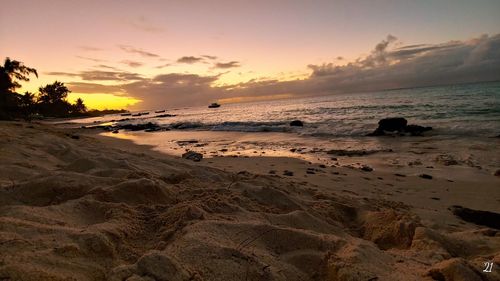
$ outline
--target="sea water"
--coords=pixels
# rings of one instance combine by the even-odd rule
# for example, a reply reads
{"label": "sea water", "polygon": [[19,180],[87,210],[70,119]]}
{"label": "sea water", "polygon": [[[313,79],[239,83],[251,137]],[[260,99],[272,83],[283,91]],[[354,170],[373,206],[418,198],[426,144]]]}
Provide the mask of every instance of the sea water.
{"label": "sea water", "polygon": [[[363,136],[375,129],[380,119],[390,117],[405,117],[410,124],[434,127],[431,134],[465,136],[496,136],[500,134],[500,82],[470,84],[393,90],[353,94],[335,94],[319,97],[242,103],[236,104],[224,104],[219,108],[208,108],[207,106],[167,109],[167,113],[177,115],[174,117],[156,118],[154,112],[145,116],[128,118],[120,123],[136,123],[153,122],[170,129],[183,130],[262,132],[288,132],[319,137],[352,137]],[[301,120],[305,127],[289,127],[291,120]],[[99,119],[104,122],[112,118],[117,119],[117,115]]]}

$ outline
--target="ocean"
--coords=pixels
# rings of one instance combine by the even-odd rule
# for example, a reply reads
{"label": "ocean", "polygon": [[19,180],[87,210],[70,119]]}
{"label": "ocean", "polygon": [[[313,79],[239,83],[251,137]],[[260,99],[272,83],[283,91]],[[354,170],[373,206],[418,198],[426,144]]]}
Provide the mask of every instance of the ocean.
{"label": "ocean", "polygon": [[[430,135],[481,136],[489,137],[500,135],[500,82],[470,84],[393,90],[354,94],[338,94],[320,97],[230,104],[224,104],[219,108],[210,109],[206,106],[185,108],[167,109],[165,113],[174,114],[176,117],[156,118],[153,110],[149,114],[138,117],[127,116],[128,120],[119,123],[136,123],[153,122],[167,128],[180,130],[261,132],[290,132],[305,136],[326,137],[352,137],[363,136],[375,129],[379,120],[388,117],[405,117],[410,124],[434,127]],[[97,122],[105,122],[126,118],[116,115],[91,119]],[[289,127],[291,120],[300,120],[304,122],[304,127]],[[84,119],[77,122],[89,122]]]}

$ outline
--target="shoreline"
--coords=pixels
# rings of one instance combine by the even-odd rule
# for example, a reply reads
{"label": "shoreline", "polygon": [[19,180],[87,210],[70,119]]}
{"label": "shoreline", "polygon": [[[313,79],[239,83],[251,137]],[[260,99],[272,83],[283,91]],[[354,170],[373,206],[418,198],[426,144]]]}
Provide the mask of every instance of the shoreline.
{"label": "shoreline", "polygon": [[198,131],[181,130],[177,131],[143,132],[121,131],[116,134],[109,132],[93,132],[100,136],[130,140],[137,144],[152,146],[153,150],[173,156],[179,157],[186,151],[194,151],[203,154],[205,158],[224,157],[288,157],[333,167],[343,167],[359,169],[366,165],[386,172],[394,170],[405,173],[435,173],[439,176],[470,178],[471,174],[493,175],[500,166],[500,140],[496,138],[476,137],[465,138],[444,136],[396,137],[387,136],[381,137],[357,137],[329,138],[307,137],[292,133],[266,132],[252,132]]}
{"label": "shoreline", "polygon": [[[434,173],[432,180],[420,177],[427,160],[421,158],[422,165],[408,166],[406,157],[400,163],[388,166],[378,153],[351,159],[372,165],[375,170],[367,171],[346,166],[348,157],[337,156],[339,164],[334,166],[285,157],[214,157],[195,162],[159,153],[154,146],[104,136],[80,129],[67,129],[33,123],[0,122],[2,135],[0,184],[0,249],[4,254],[0,268],[0,276],[17,280],[61,280],[68,277],[83,280],[144,280],[154,279],[193,280],[430,280],[437,276],[470,280],[500,280],[498,271],[485,276],[482,272],[483,262],[490,261],[500,264],[500,232],[496,229],[464,221],[447,209],[456,204],[471,209],[500,213],[500,179],[484,168],[480,169],[465,165],[435,166],[446,173]],[[478,146],[490,163],[481,166],[492,165],[491,150]],[[435,144],[437,150],[446,148],[447,143]],[[423,154],[410,153],[413,162]],[[180,141],[187,136],[172,131]],[[467,173],[462,177],[453,176],[459,171]],[[176,145],[179,151],[190,147]],[[396,152],[387,153],[391,159]],[[285,176],[285,170],[294,173]],[[380,166],[371,163],[378,160]]]}

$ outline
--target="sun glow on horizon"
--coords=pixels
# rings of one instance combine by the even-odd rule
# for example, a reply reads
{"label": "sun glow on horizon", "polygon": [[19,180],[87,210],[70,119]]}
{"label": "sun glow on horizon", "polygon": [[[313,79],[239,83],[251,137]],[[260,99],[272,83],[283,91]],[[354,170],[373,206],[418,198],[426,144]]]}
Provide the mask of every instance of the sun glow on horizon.
{"label": "sun glow on horizon", "polygon": [[126,109],[137,104],[141,102],[141,100],[130,97],[124,96],[118,96],[113,94],[103,93],[92,94],[74,93],[70,93],[68,97],[68,101],[74,103],[79,97],[83,100],[88,109],[96,109],[100,110],[107,109]]}

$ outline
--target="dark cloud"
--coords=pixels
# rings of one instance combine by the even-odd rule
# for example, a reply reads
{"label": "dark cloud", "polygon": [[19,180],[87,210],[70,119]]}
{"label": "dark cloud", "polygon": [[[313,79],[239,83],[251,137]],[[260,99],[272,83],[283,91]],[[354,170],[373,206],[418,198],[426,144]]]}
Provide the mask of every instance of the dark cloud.
{"label": "dark cloud", "polygon": [[103,64],[98,64],[100,65],[96,65],[93,67],[100,68],[110,69],[114,70],[119,71],[121,70],[115,67]]}
{"label": "dark cloud", "polygon": [[67,82],[66,84],[71,91],[77,93],[85,93],[89,94],[102,93],[119,93],[123,91],[123,90],[120,85],[105,85],[96,83],[76,82]]}
{"label": "dark cloud", "polygon": [[206,55],[201,56],[203,57],[210,60],[215,60],[219,57],[216,56]]}
{"label": "dark cloud", "polygon": [[79,73],[79,77],[80,76],[82,80],[93,81],[122,81],[139,80],[144,79],[139,74],[135,73],[124,72],[110,71],[84,71]]}
{"label": "dark cloud", "polygon": [[236,61],[230,61],[225,63],[219,62],[214,65],[214,68],[225,69],[231,68],[240,67],[240,62]]}
{"label": "dark cloud", "polygon": [[191,64],[203,61],[203,59],[202,57],[188,56],[183,56],[177,60],[178,63],[182,63]]}
{"label": "dark cloud", "polygon": [[126,81],[143,80],[142,76],[136,73],[125,72],[119,71],[105,71],[94,70],[90,71],[82,71],[77,73],[59,72],[46,72],[47,75],[61,76],[74,77],[78,77],[83,80],[90,81]]}
{"label": "dark cloud", "polygon": [[135,67],[134,68],[138,67],[143,66],[143,63],[141,62],[134,61],[128,60],[124,60],[120,62],[123,64],[125,64],[131,67]]}
{"label": "dark cloud", "polygon": [[83,56],[75,56],[78,58],[91,61],[96,62],[105,62],[106,60],[96,58],[92,58]]}
{"label": "dark cloud", "polygon": [[126,52],[140,55],[144,57],[154,58],[159,57],[159,55],[146,51],[142,49],[137,48],[127,45],[119,45],[119,48]]}
{"label": "dark cloud", "polygon": [[171,63],[167,63],[167,64],[160,65],[155,67],[155,68],[160,69],[173,65]]}
{"label": "dark cloud", "polygon": [[151,79],[144,80],[131,83],[122,86],[127,94],[144,101],[140,106],[146,108],[156,107],[160,104],[162,105],[177,106],[196,105],[205,104],[221,95],[221,89],[211,86],[218,78],[218,76],[202,76],[194,74],[188,74],[172,73],[157,76]]}
{"label": "dark cloud", "polygon": [[45,72],[46,75],[56,76],[60,76],[75,77],[79,77],[80,75],[76,73],[62,72]]}

